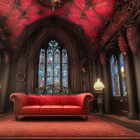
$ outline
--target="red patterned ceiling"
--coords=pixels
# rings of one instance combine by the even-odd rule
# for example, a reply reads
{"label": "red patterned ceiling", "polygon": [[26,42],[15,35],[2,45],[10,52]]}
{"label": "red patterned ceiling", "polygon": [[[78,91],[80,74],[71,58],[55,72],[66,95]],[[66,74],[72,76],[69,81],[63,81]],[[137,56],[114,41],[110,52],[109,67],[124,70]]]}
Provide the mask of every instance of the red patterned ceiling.
{"label": "red patterned ceiling", "polygon": [[[83,27],[83,28],[86,33],[91,39],[94,42],[95,39],[99,37],[99,33],[98,35],[96,28],[103,28],[104,26],[104,22],[103,24],[104,19],[109,19],[114,15],[115,11],[114,4],[114,0],[95,0],[91,1],[90,5],[86,4],[87,1],[83,0],[73,0],[75,1],[64,4],[61,8],[56,7],[55,14],[64,17],[73,22]],[[18,37],[22,32],[26,25],[28,25],[37,20],[45,16],[53,14],[52,13],[51,7],[45,7],[35,2],[35,0],[20,0],[20,5],[16,5],[14,0],[0,0],[0,14],[6,16],[6,23],[3,28],[9,29],[11,31],[10,38],[15,43]],[[42,12],[40,15],[37,11],[38,7]]]}

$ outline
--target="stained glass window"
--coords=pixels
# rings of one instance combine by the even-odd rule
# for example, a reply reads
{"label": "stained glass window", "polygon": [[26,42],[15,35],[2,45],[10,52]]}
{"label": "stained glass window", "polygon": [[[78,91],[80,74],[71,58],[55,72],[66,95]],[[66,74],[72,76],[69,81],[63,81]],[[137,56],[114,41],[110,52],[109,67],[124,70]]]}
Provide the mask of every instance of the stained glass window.
{"label": "stained glass window", "polygon": [[45,82],[44,79],[45,81],[45,50],[43,49],[40,50],[39,61],[39,81],[38,79],[39,83],[38,82],[39,86],[43,86]]}
{"label": "stained glass window", "polygon": [[122,84],[123,92],[123,96],[127,96],[126,86],[126,82],[124,76],[125,78],[124,69],[124,58],[121,52],[120,57],[120,64],[121,72]]}
{"label": "stained glass window", "polygon": [[[48,48],[45,50],[43,49],[40,50],[40,56],[38,57],[43,59],[39,59],[39,85],[40,86],[41,86],[45,84],[47,85],[52,84],[61,85],[67,87],[68,87],[68,57],[67,50],[61,48],[56,40],[51,40],[48,44]],[[40,73],[43,71],[43,84],[41,84],[41,80],[40,80],[42,77],[40,79]],[[43,62],[43,66],[41,65],[41,60],[42,60]],[[41,71],[40,70],[41,69],[40,66],[42,66],[43,70]],[[42,55],[42,50],[43,50],[43,54]],[[45,56],[46,53],[46,58]],[[46,69],[46,73],[45,71]]]}
{"label": "stained glass window", "polygon": [[67,51],[68,50],[64,49],[62,51],[62,85],[66,87],[68,87],[68,60],[67,57],[68,59],[67,55]]}
{"label": "stained glass window", "polygon": [[113,96],[121,96],[120,89],[119,75],[118,71],[118,67],[117,60],[116,61],[114,57],[112,54],[111,61],[111,68],[112,78],[113,92]]}

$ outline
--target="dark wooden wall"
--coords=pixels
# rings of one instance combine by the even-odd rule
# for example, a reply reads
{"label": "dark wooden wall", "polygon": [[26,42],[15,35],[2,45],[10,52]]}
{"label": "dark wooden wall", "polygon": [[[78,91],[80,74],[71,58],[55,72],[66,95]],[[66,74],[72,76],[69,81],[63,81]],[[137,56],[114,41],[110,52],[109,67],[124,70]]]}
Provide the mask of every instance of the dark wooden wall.
{"label": "dark wooden wall", "polygon": [[[132,54],[129,48],[129,55],[125,56],[125,64],[127,87],[128,94],[128,98],[114,98],[112,95],[112,83],[110,67],[110,61],[106,59],[106,65],[102,66],[99,59],[90,60],[90,68],[87,72],[83,72],[81,66],[81,60],[85,57],[84,53],[89,54],[88,47],[89,43],[85,48],[84,40],[76,35],[75,36],[75,40],[73,37],[71,46],[68,46],[68,43],[66,42],[64,37],[55,33],[50,37],[54,37],[60,41],[65,43],[62,44],[64,48],[68,49],[69,56],[69,86],[73,94],[78,94],[84,92],[91,92],[94,96],[94,100],[90,104],[90,112],[98,112],[97,99],[97,94],[93,88],[94,84],[99,77],[103,83],[104,83],[105,87],[103,91],[103,97],[104,105],[103,103],[104,113],[114,113],[126,115],[131,119],[137,119],[139,114],[140,119],[140,91],[139,87],[140,72],[139,74],[140,68],[140,46],[136,54]],[[21,47],[19,51],[16,59],[11,59],[3,66],[4,70],[3,75],[6,75],[6,70],[10,77],[7,80],[7,89],[5,92],[5,100],[4,105],[5,111],[10,111],[13,107],[13,103],[9,99],[10,93],[16,92],[33,93],[35,88],[37,87],[38,63],[38,56],[39,50],[45,42],[50,40],[49,35],[43,33],[43,40],[39,35],[39,31],[34,32],[23,41],[23,40],[20,41],[23,43],[19,43]],[[74,57],[71,56],[74,52]],[[140,39],[139,41],[138,47],[140,44]],[[22,35],[22,39],[25,37]],[[74,34],[73,30],[71,33]],[[40,40],[37,38],[40,37]],[[35,41],[38,40],[38,43]],[[38,49],[38,53],[36,52]]]}

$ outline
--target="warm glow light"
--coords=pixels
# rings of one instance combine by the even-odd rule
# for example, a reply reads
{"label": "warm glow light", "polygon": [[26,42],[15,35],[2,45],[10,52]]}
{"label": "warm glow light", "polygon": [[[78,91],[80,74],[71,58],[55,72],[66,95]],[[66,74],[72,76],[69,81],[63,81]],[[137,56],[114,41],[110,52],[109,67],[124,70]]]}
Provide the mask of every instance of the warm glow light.
{"label": "warm glow light", "polygon": [[124,67],[121,67],[121,71],[123,74],[124,70]]}
{"label": "warm glow light", "polygon": [[101,89],[102,91],[104,87],[105,87],[101,81],[100,83],[100,78],[98,78],[96,83],[94,85],[95,90],[101,91]]}

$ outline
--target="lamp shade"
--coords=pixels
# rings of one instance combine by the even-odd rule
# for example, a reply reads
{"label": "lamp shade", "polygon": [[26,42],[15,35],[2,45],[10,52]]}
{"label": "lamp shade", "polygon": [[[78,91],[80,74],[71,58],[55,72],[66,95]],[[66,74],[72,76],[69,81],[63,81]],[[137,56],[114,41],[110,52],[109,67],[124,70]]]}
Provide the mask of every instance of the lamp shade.
{"label": "lamp shade", "polygon": [[102,91],[105,86],[104,86],[102,82],[100,82],[100,78],[98,78],[96,83],[94,85],[95,90],[100,91]]}

